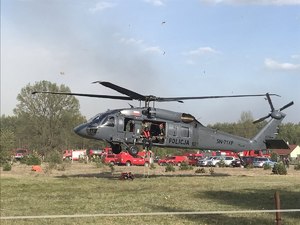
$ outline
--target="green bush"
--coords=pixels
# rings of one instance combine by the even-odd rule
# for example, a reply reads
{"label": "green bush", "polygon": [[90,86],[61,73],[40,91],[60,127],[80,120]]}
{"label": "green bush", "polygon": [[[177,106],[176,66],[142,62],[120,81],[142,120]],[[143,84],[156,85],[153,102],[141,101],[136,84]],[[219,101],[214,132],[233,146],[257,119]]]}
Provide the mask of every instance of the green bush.
{"label": "green bush", "polygon": [[299,163],[295,165],[294,168],[296,170],[300,170],[300,162],[297,162]]}
{"label": "green bush", "polygon": [[175,167],[171,164],[167,164],[167,166],[165,168],[165,172],[174,172],[175,171]]}
{"label": "green bush", "polygon": [[272,167],[270,164],[266,164],[266,162],[263,166],[264,171],[265,170],[269,170],[273,168]]}
{"label": "green bush", "polygon": [[4,163],[3,166],[3,171],[11,171],[12,167],[10,163]]}
{"label": "green bush", "polygon": [[70,165],[70,162],[63,162],[62,164],[58,164],[56,165],[56,169],[59,171],[65,171],[69,166],[70,168],[71,163]]}
{"label": "green bush", "polygon": [[279,155],[277,153],[273,152],[271,154],[271,158],[270,159],[275,162],[277,162],[277,161],[279,157]]}
{"label": "green bush", "polygon": [[49,162],[51,164],[62,164],[63,160],[62,154],[57,151],[51,151],[51,152],[46,158],[46,162]]}
{"label": "green bush", "polygon": [[105,166],[105,165],[102,161],[100,157],[96,157],[91,160],[95,163],[95,164],[97,168],[101,168]]}
{"label": "green bush", "polygon": [[83,157],[79,157],[78,162],[81,163],[87,163],[86,159]]}
{"label": "green bush", "polygon": [[212,176],[215,172],[213,167],[210,167],[209,172]]}
{"label": "green bush", "polygon": [[51,174],[53,169],[61,171],[64,171],[66,169],[66,165],[68,164],[62,165],[63,161],[63,158],[61,153],[55,150],[53,151],[51,151],[50,154],[47,155],[45,161],[48,162],[45,169],[46,174]]}
{"label": "green bush", "polygon": [[222,158],[216,165],[216,167],[226,167],[226,164],[224,160]]}
{"label": "green bush", "polygon": [[287,170],[284,164],[282,163],[284,162],[279,162],[281,163],[276,163],[273,168],[272,171],[274,174],[285,175],[287,174]]}
{"label": "green bush", "polygon": [[113,164],[109,164],[109,167],[111,171],[111,175],[112,174],[115,172],[115,168]]}
{"label": "green bush", "polygon": [[156,167],[153,162],[152,164],[151,162],[150,166],[150,170],[152,170],[156,169]]}
{"label": "green bush", "polygon": [[254,167],[252,163],[248,163],[250,164],[245,165],[245,168],[248,169],[253,169]]}
{"label": "green bush", "polygon": [[186,162],[182,162],[179,167],[179,170],[193,170],[193,167]]}
{"label": "green bush", "polygon": [[206,173],[206,170],[204,168],[200,168],[196,170],[195,173]]}
{"label": "green bush", "polygon": [[41,165],[41,160],[39,156],[35,154],[30,154],[22,158],[20,162],[27,165]]}
{"label": "green bush", "polygon": [[10,154],[9,154],[3,150],[1,148],[0,153],[0,166],[4,166],[6,164],[11,161],[11,157]]}

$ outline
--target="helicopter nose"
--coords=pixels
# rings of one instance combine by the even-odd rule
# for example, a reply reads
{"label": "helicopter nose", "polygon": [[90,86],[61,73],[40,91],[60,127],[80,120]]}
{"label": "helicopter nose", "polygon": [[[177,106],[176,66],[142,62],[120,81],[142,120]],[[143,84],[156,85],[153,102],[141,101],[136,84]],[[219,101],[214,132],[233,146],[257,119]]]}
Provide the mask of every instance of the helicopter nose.
{"label": "helicopter nose", "polygon": [[78,135],[84,137],[88,136],[87,135],[87,130],[86,132],[87,124],[85,123],[80,125],[79,125],[74,128],[74,132]]}

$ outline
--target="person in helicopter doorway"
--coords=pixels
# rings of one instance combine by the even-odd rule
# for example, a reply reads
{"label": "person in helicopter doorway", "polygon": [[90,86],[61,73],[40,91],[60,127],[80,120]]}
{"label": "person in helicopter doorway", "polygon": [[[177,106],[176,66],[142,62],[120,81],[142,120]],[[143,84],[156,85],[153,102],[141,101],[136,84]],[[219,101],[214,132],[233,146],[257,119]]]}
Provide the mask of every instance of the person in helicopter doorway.
{"label": "person in helicopter doorway", "polygon": [[143,149],[145,149],[147,146],[147,150],[151,150],[152,148],[152,138],[148,127],[146,126],[143,131],[142,135],[143,139],[142,141],[143,145]]}
{"label": "person in helicopter doorway", "polygon": [[163,144],[165,139],[165,130],[164,125],[162,122],[159,126],[160,132],[157,138],[158,138],[158,143]]}

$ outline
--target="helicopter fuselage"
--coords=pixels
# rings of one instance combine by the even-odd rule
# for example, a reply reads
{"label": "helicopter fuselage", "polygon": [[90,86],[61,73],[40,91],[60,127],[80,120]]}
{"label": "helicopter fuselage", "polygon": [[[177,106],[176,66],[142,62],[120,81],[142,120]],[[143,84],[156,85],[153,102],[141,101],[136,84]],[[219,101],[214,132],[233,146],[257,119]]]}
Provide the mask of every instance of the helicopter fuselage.
{"label": "helicopter fuselage", "polygon": [[[77,134],[83,137],[92,139],[103,140],[109,143],[113,146],[119,146],[123,145],[127,148],[133,145],[142,145],[143,141],[143,131],[145,127],[148,127],[151,135],[151,139],[153,146],[159,146],[177,148],[206,149],[215,150],[225,150],[242,151],[246,149],[262,149],[262,146],[252,140],[230,134],[213,129],[204,126],[191,115],[184,113],[180,113],[162,109],[147,107],[131,108],[111,110],[104,113],[100,113],[90,119],[87,123],[77,126],[74,130]],[[160,125],[164,130],[164,136],[160,136]]]}

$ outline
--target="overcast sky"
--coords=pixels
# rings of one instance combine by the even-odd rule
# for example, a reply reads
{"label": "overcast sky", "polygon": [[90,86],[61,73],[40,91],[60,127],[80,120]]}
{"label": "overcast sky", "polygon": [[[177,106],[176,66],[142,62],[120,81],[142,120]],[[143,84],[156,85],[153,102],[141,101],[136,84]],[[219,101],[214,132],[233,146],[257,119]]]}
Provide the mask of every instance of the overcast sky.
{"label": "overcast sky", "polygon": [[[150,94],[162,97],[244,94],[262,94],[268,92],[282,95],[273,98],[274,108],[279,108],[293,100],[295,105],[285,110],[287,116],[283,122],[300,123],[300,0],[188,0],[114,0],[110,1],[92,0],[1,0],[1,114],[12,115],[17,102],[16,97],[24,86],[43,80],[66,85],[74,92],[119,95],[116,92],[98,84],[90,84],[95,80],[109,81],[142,94]],[[242,112],[251,111],[255,119],[269,114],[270,108],[264,97],[254,98],[211,100],[189,100],[184,103],[156,103],[158,107],[192,114],[204,124],[220,122],[237,122]],[[109,109],[128,107],[128,103],[138,106],[138,102],[78,97],[82,114],[88,118],[99,112]]]}

